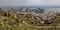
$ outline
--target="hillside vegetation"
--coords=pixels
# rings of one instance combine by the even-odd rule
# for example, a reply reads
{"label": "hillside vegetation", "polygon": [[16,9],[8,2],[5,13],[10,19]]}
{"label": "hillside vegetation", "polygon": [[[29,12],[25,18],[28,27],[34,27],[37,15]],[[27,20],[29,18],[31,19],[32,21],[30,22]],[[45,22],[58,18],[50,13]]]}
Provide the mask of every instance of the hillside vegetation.
{"label": "hillside vegetation", "polygon": [[[2,10],[0,10],[0,30],[48,30],[50,28],[39,28],[35,26],[40,26],[38,27],[43,26],[55,26],[50,30],[56,29],[56,26],[60,26],[60,17],[58,17],[51,20],[54,20],[53,23],[49,24],[41,24],[39,20],[38,21],[35,19],[36,20],[32,19],[31,20],[32,15],[28,14],[30,15],[19,14],[21,13],[10,12]],[[26,16],[30,16],[30,19],[29,17]],[[26,23],[27,24],[24,23],[25,21]],[[34,15],[33,17],[35,18]]]}

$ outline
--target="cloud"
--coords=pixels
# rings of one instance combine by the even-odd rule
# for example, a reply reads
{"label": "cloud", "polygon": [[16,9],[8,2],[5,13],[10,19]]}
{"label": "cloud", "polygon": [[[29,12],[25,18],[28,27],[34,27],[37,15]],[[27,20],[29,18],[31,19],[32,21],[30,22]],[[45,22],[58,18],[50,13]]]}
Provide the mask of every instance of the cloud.
{"label": "cloud", "polygon": [[25,5],[30,6],[42,5],[43,5],[43,0],[27,0],[25,3]]}
{"label": "cloud", "polygon": [[0,6],[39,6],[37,5],[42,6],[40,5],[45,6],[53,6],[51,5],[56,6],[60,6],[60,0],[0,0]]}
{"label": "cloud", "polygon": [[34,5],[32,6],[37,5],[42,5],[43,3],[43,1],[41,0],[2,0],[1,4],[2,3],[1,5],[6,6],[23,6],[21,5],[26,6],[30,6]]}
{"label": "cloud", "polygon": [[44,3],[44,5],[49,6],[49,5],[52,6],[60,6],[60,0],[45,0]]}

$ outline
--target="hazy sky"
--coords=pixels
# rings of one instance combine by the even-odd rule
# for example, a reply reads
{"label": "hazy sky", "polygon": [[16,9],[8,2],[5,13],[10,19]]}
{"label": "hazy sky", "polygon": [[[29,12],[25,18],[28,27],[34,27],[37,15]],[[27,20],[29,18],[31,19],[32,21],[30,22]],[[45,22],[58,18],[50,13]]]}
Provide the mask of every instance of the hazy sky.
{"label": "hazy sky", "polygon": [[0,6],[39,6],[37,5],[42,6],[60,6],[60,0],[0,0]]}

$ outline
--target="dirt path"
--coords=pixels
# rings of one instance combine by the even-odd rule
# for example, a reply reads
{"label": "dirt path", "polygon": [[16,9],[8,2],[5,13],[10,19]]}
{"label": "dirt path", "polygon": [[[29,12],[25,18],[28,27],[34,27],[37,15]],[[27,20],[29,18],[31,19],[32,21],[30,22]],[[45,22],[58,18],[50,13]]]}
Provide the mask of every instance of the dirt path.
{"label": "dirt path", "polygon": [[23,22],[25,25],[34,27],[39,28],[51,28],[56,26],[38,26],[30,25],[24,21]]}

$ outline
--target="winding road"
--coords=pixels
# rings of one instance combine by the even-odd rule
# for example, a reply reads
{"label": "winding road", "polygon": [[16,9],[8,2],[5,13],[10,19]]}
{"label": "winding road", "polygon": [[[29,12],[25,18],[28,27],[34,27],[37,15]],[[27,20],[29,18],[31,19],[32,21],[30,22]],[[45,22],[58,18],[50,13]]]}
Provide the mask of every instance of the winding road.
{"label": "winding road", "polygon": [[24,21],[23,22],[24,24],[31,27],[42,28],[51,28],[56,26],[37,26],[31,25],[27,23]]}

